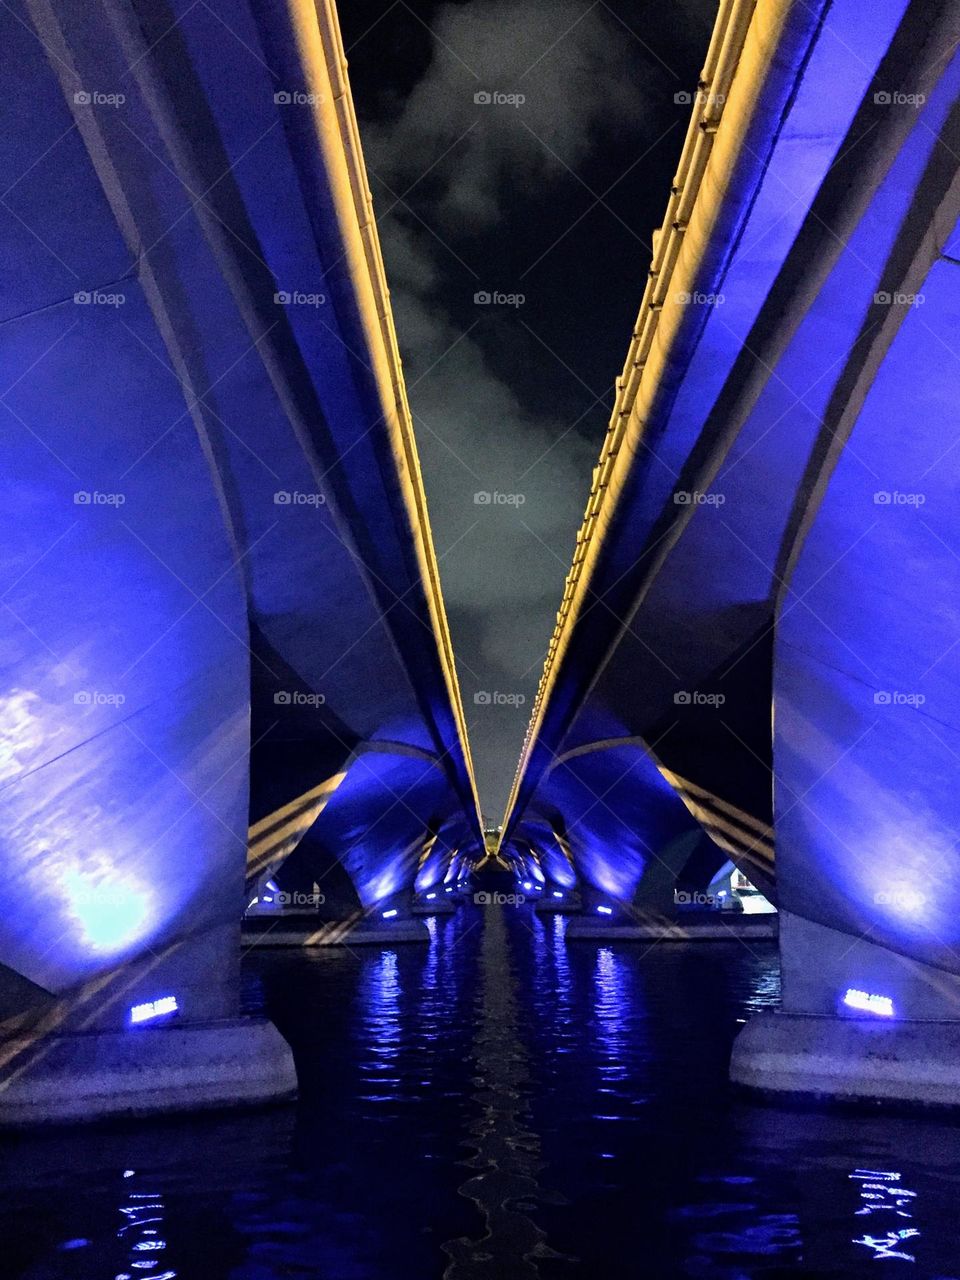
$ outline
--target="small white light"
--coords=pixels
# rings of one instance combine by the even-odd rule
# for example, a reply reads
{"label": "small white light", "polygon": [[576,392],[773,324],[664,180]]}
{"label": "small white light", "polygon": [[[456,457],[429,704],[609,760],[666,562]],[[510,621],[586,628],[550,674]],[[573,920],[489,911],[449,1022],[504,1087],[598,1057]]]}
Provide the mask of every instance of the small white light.
{"label": "small white light", "polygon": [[557,899],[561,899],[563,897],[563,893],[558,890],[553,890],[553,897]]}
{"label": "small white light", "polygon": [[608,915],[612,915],[613,913],[612,909],[608,906],[600,905],[597,908],[597,912],[601,914]]}
{"label": "small white light", "polygon": [[390,909],[382,913],[382,919],[390,919],[397,916],[398,912],[397,909]]}
{"label": "small white light", "polygon": [[427,900],[433,900],[437,896],[435,892],[431,892],[426,895]]}
{"label": "small white light", "polygon": [[895,1014],[891,997],[870,993],[860,989],[849,988],[842,999],[848,1007],[886,1017],[891,1017]]}
{"label": "small white light", "polygon": [[146,1002],[132,1007],[129,1014],[131,1024],[137,1024],[178,1012],[179,1007],[175,996],[166,996],[150,1002]]}

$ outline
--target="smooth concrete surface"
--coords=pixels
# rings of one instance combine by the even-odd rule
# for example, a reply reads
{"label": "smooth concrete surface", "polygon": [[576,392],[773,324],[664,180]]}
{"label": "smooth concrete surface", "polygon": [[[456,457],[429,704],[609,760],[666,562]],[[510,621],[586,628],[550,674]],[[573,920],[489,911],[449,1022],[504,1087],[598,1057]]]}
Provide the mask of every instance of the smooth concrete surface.
{"label": "smooth concrete surface", "polygon": [[764,1013],[749,1019],[734,1044],[730,1072],[733,1083],[766,1093],[856,1102],[890,1102],[943,1107],[960,1107],[960,1021],[889,1021],[876,1017],[820,1016]]}
{"label": "smooth concrete surface", "polygon": [[207,1023],[132,1028],[119,1032],[59,1036],[2,1045],[8,1068],[0,1085],[0,1127],[85,1123],[112,1118],[251,1106],[294,1099],[298,1089],[292,1052],[278,1030],[267,1020],[247,1018]]}
{"label": "smooth concrete surface", "polygon": [[566,938],[605,940],[681,942],[724,941],[747,939],[775,939],[778,935],[778,917],[774,915],[760,917],[733,915],[722,919],[699,922],[664,921],[639,923],[606,923],[599,917],[582,916],[571,919],[566,931]]}
{"label": "smooth concrete surface", "polygon": [[346,922],[326,922],[318,926],[307,926],[297,923],[279,923],[267,928],[250,929],[245,925],[241,934],[244,951],[248,951],[255,947],[319,947],[343,945],[382,945],[405,942],[425,943],[429,941],[429,932],[423,919],[407,919],[402,921],[371,924],[361,920],[356,923]]}
{"label": "smooth concrete surface", "polygon": [[[867,922],[861,923],[856,934],[833,928],[785,909],[780,911],[780,940],[783,1010],[792,1014],[834,1016],[838,1011],[838,1001],[850,987],[888,996],[900,1021],[933,1022],[954,1020],[960,1010],[960,975],[951,971],[956,965],[956,953],[941,943],[934,952],[938,965],[924,963],[914,955],[905,954],[904,938],[897,939],[899,950],[882,943],[892,936],[888,925],[885,939],[878,926],[871,934]],[[913,936],[930,931],[921,916],[912,925]]]}
{"label": "smooth concrete surface", "polygon": [[[282,890],[323,883],[329,918],[396,899],[447,874],[453,852],[480,844],[479,817],[431,535],[333,5],[229,4],[236,40],[198,6],[182,8],[173,29],[167,6],[118,0],[108,6],[35,4],[2,10],[5,170],[23,178],[0,220],[5,405],[22,426],[0,432],[5,605],[18,619],[4,630],[0,753],[3,881],[17,890],[0,918],[0,1114],[47,1119],[262,1100],[294,1089],[289,1055],[274,1032],[234,1024],[240,980],[239,913],[265,876],[279,875]],[[174,995],[185,1015],[164,1031],[126,1028],[131,1007]],[[294,114],[276,88],[327,84]],[[82,86],[122,87],[122,113],[93,102]],[[57,1036],[28,1047],[10,1040],[41,1024]],[[305,287],[324,308],[286,304]]]}

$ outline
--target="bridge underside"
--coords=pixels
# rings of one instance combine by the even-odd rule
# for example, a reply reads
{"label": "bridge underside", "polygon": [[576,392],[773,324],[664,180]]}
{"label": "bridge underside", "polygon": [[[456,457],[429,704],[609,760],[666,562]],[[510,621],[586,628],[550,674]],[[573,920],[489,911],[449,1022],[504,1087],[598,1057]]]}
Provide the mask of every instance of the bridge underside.
{"label": "bridge underside", "polygon": [[[7,190],[0,205],[3,524],[4,691],[0,741],[3,872],[17,906],[0,920],[0,1021],[11,1037],[0,1053],[0,1118],[49,1118],[23,1083],[70,1030],[124,1033],[133,1015],[162,1022],[174,1001],[177,1036],[196,1023],[232,1027],[237,1014],[240,922],[253,885],[273,873],[319,885],[347,915],[408,906],[415,883],[442,879],[454,850],[478,847],[480,832],[462,717],[380,260],[333,10],[262,0],[226,5],[230,38],[212,2],[22,0],[0,12],[0,46],[9,124],[0,143]],[[291,1088],[289,1060],[277,1036],[246,1100]],[[225,1078],[222,1100],[244,1100],[243,1086]],[[214,1097],[186,1085],[181,1103]],[[134,1110],[149,1101],[131,1095],[116,1108]]]}
{"label": "bridge underside", "polygon": [[[582,881],[636,912],[699,830],[775,900],[780,912],[785,1013],[750,1025],[734,1054],[734,1078],[764,1088],[943,1101],[957,1092],[957,1069],[918,1029],[925,1019],[956,1019],[960,1013],[960,874],[954,777],[959,758],[957,600],[960,596],[960,531],[954,498],[960,484],[960,294],[960,62],[954,54],[960,11],[956,4],[879,3],[864,24],[862,5],[758,5],[733,74],[722,85],[707,72],[700,115],[711,146],[690,214],[659,233],[682,242],[658,279],[656,263],[637,331],[655,335],[627,364],[522,765],[505,843],[534,840],[544,824],[567,843]],[[882,1043],[890,1050],[886,1068],[865,1065]]]}

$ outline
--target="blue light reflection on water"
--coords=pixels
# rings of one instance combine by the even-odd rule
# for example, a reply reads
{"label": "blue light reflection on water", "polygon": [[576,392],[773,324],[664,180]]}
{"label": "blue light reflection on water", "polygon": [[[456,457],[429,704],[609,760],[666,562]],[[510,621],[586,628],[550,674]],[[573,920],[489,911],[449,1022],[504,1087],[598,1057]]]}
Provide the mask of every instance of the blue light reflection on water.
{"label": "blue light reflection on water", "polygon": [[[774,944],[663,945],[652,949],[632,943],[565,942],[566,923],[558,916],[547,933],[547,948],[516,921],[511,935],[529,982],[524,992],[532,1060],[538,1067],[538,1093],[532,1112],[546,1166],[540,1177],[566,1200],[562,1209],[545,1208],[540,1219],[552,1248],[577,1255],[593,1274],[687,1276],[740,1280],[799,1273],[827,1277],[873,1275],[878,1257],[891,1271],[903,1266],[931,1280],[960,1277],[960,1255],[949,1208],[960,1174],[960,1128],[935,1119],[854,1115],[757,1105],[733,1096],[725,1080],[730,1043],[744,1019],[779,1004],[779,967]],[[863,1205],[854,1169],[897,1169],[911,1192],[924,1183],[925,1222],[883,1220],[868,1228],[857,1215]],[[544,1263],[541,1274],[560,1277],[563,1267]],[[909,1194],[899,1210],[921,1216]],[[917,1261],[893,1260],[893,1253],[914,1255]],[[525,950],[534,960],[532,971],[522,961]]]}
{"label": "blue light reflection on water", "polygon": [[[531,1224],[566,1261],[544,1254],[534,1264],[544,1279],[579,1274],[760,1280],[790,1274],[855,1277],[906,1272],[926,1280],[960,1277],[953,1207],[960,1178],[960,1128],[929,1117],[840,1116],[745,1104],[731,1097],[725,1081],[726,1057],[740,1020],[777,1002],[776,949],[765,944],[639,946],[566,939],[567,918],[503,907],[510,964],[492,973],[481,959],[481,941],[495,907],[430,919],[427,945],[264,955],[247,964],[247,1008],[269,1010],[294,1041],[302,1085],[300,1108],[72,1133],[9,1137],[0,1141],[0,1230],[5,1241],[3,1276],[31,1280],[115,1280],[117,1276],[257,1280],[322,1275],[338,1280],[441,1280],[447,1240],[480,1241],[485,1227],[461,1189],[479,1170],[470,1166],[479,1121],[504,1109],[485,1093],[477,1062],[498,1063],[504,1035],[522,1040],[525,1079],[510,1107],[522,1124],[525,1189],[503,1220]],[[498,984],[513,980],[510,1027],[497,1029]]]}
{"label": "blue light reflection on water", "polygon": [[[915,1248],[922,1231],[915,1223],[916,1193],[903,1185],[900,1173],[894,1170],[857,1169],[849,1175],[859,1186],[862,1203],[854,1215],[858,1218],[867,1218],[862,1235],[855,1237],[853,1243],[866,1249],[875,1260],[895,1260],[914,1263],[917,1255],[908,1249]],[[906,1242],[915,1242],[908,1247]]]}
{"label": "blue light reflection on water", "polygon": [[[178,1273],[166,1265],[167,1242],[163,1233],[165,1214],[164,1199],[159,1191],[136,1189],[139,1184],[135,1181],[126,1182],[124,1200],[119,1209],[124,1221],[116,1233],[128,1255],[129,1270],[118,1272],[114,1280],[134,1280],[137,1275],[149,1275],[152,1280],[176,1280]],[[136,1179],[136,1170],[125,1170],[124,1179]]]}
{"label": "blue light reflection on water", "polygon": [[401,991],[397,953],[392,950],[383,950],[373,966],[367,971],[363,985],[358,995],[361,1017],[365,1023],[364,1037],[370,1047],[370,1059],[360,1065],[362,1073],[374,1091],[360,1095],[364,1101],[379,1102],[391,1098],[400,1082],[396,1072],[397,1059],[401,1049],[401,1024],[400,1009]]}

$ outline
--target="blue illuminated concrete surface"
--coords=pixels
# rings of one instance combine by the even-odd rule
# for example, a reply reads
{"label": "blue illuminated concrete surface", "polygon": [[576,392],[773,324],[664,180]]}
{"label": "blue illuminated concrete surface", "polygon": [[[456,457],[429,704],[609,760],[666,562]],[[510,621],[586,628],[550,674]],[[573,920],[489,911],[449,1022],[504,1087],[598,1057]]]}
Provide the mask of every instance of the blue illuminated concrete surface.
{"label": "blue illuminated concrete surface", "polygon": [[[0,731],[0,865],[17,907],[0,915],[0,1124],[140,1111],[288,1097],[290,1057],[273,1031],[237,1022],[241,917],[273,876],[279,894],[314,895],[310,924],[256,923],[258,945],[424,935],[415,913],[486,850],[389,304],[332,6],[253,0],[231,4],[231,41],[208,4],[106,0],[96,7],[27,0],[0,10],[9,121],[0,143],[0,172],[17,175],[0,208],[0,253],[12,270],[0,302],[5,633]],[[779,907],[784,1013],[747,1027],[734,1053],[733,1078],[764,1090],[929,1102],[949,1100],[960,994],[959,648],[960,492],[960,231],[960,4],[876,0],[865,23],[860,0],[735,0],[723,6],[681,162],[581,532],[497,855],[532,900],[577,890],[585,910],[572,935],[648,939],[762,936],[772,920],[671,920],[675,885],[709,886],[730,858]],[[130,1027],[130,1009],[174,1000],[176,1022]]]}
{"label": "blue illuminated concrete surface", "polygon": [[751,1019],[735,1041],[731,1062],[731,1079],[738,1084],[768,1092],[866,1102],[890,1101],[952,1107],[960,1104],[960,975],[927,965],[909,955],[784,912],[780,914],[782,953],[782,1010]]}
{"label": "blue illuminated concrete surface", "polygon": [[[10,268],[0,300],[0,373],[5,389],[0,454],[5,636],[0,661],[0,863],[17,905],[0,916],[0,1124],[71,1110],[57,1095],[96,1096],[95,1112],[129,1108],[238,1103],[290,1094],[290,1056],[272,1031],[239,1024],[240,920],[265,873],[289,891],[323,884],[317,926],[383,912],[398,896],[436,884],[481,840],[475,792],[430,532],[333,7],[240,0],[230,5],[230,38],[210,6],[115,0],[97,6],[19,0],[0,11],[1,76],[9,115],[0,145],[0,166],[12,182],[0,215],[0,256]],[[179,1005],[176,1026],[129,1028],[129,1008],[173,996]]]}
{"label": "blue illuminated concrete surface", "polygon": [[[664,913],[664,888],[690,858],[730,858],[779,909],[784,1014],[745,1029],[733,1058],[733,1078],[761,1089],[960,1103],[950,1059],[960,1007],[960,861],[957,857],[960,670],[956,618],[960,587],[960,450],[960,312],[960,65],[955,42],[960,6],[879,0],[865,17],[858,0],[723,8],[686,147],[623,374],[504,828],[504,849],[522,862],[545,824],[557,836],[586,892],[615,905],[606,928]],[[890,1017],[851,1008],[844,995],[860,990]]]}

